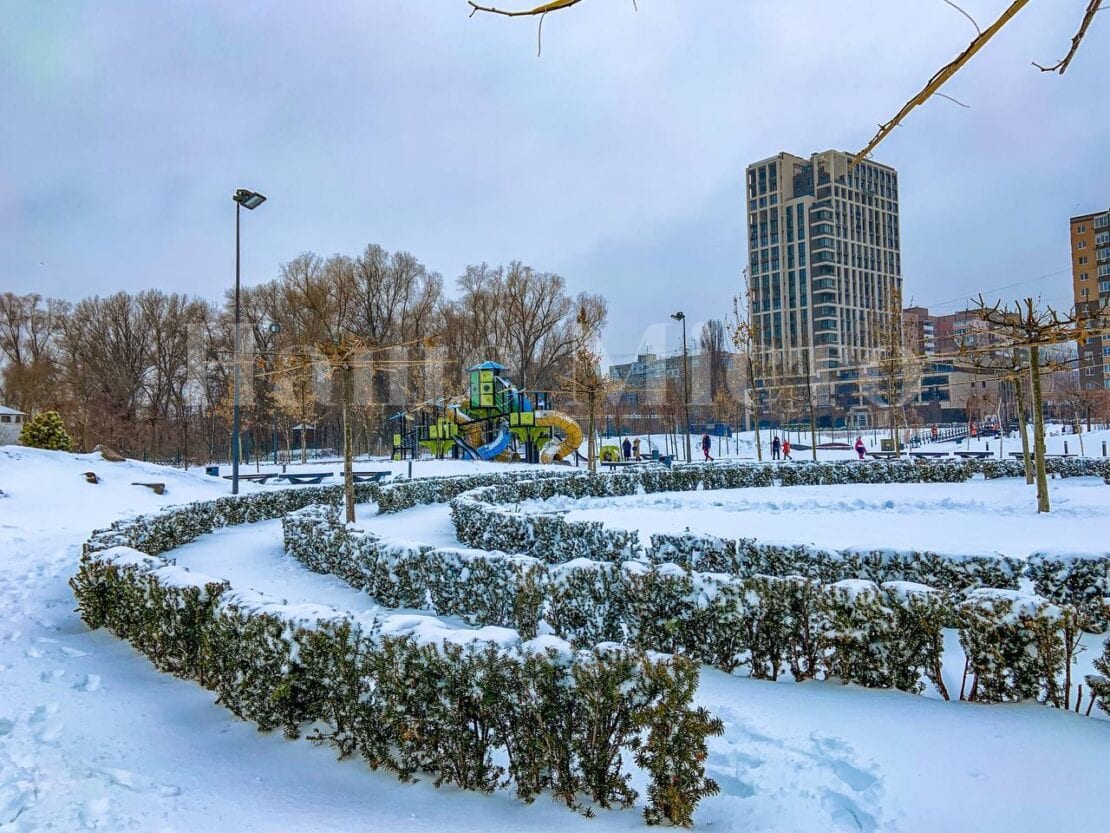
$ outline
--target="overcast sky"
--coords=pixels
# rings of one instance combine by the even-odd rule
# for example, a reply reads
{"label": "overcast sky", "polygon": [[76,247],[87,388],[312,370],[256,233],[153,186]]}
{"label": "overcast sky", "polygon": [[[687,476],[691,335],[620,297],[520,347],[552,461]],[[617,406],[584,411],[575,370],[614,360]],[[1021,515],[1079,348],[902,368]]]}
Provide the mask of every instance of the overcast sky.
{"label": "overcast sky", "polygon": [[[638,0],[588,0],[543,22],[543,57],[536,58],[537,21],[468,15],[465,0],[367,0],[315,3],[244,0],[53,2],[5,2],[0,45],[0,289],[66,297],[154,287],[218,298],[234,277],[233,189],[259,189],[270,201],[244,219],[244,282],[266,281],[301,251],[356,254],[368,243],[411,251],[452,286],[467,263],[520,261],[564,275],[571,291],[601,291],[611,302],[605,347],[616,362],[647,346],[662,351],[679,343],[663,323],[679,308],[695,323],[728,313],[746,255],[742,185],[745,164],[785,150],[802,155],[829,148],[855,150],[975,34],[972,24],[940,0]],[[905,298],[950,312],[980,289],[1007,297],[1032,293],[1066,306],[1069,297],[1068,216],[1110,207],[1110,17],[1098,19],[1066,76],[1040,74],[1029,64],[1061,58],[1083,12],[1081,0],[1033,2],[943,90],[971,108],[936,98],[914,113],[874,154],[900,171]],[[961,0],[984,29],[1011,0]]]}

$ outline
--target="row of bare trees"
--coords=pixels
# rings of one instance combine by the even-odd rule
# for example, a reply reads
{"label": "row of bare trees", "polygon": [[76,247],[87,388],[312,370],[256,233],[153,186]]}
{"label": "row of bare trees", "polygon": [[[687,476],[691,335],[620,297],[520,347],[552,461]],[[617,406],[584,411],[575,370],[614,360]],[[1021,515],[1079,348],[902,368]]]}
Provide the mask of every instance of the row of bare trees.
{"label": "row of bare trees", "polygon": [[241,371],[245,452],[279,446],[304,455],[308,442],[339,449],[344,436],[361,449],[371,450],[392,432],[388,416],[411,405],[457,396],[464,389],[464,368],[484,359],[497,360],[521,387],[559,391],[571,377],[582,324],[595,334],[607,318],[605,301],[597,295],[569,296],[563,277],[521,264],[470,266],[458,280],[454,298],[445,293],[443,278],[410,254],[371,245],[357,256],[303,254],[286,263],[273,280],[241,290],[240,354],[236,357],[231,296],[223,303],[155,290],[85,298],[74,303],[30,295],[0,294],[0,402],[29,413],[51,408],[60,411],[81,449],[105,443],[133,456],[203,460],[230,458],[231,377],[237,361]]}

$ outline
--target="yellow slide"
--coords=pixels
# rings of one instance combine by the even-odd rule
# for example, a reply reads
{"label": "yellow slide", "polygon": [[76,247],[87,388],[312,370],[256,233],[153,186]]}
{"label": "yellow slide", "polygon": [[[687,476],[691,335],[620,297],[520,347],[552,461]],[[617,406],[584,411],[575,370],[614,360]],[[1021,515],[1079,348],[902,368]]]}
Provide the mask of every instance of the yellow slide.
{"label": "yellow slide", "polygon": [[567,414],[556,411],[537,412],[535,422],[537,426],[550,426],[563,433],[564,437],[562,443],[554,453],[548,450],[550,445],[541,452],[541,462],[546,464],[572,457],[583,441],[583,433],[581,428],[575,420]]}
{"label": "yellow slide", "polygon": [[[483,442],[481,430],[480,426],[476,424],[467,425],[473,422],[472,418],[468,415],[460,411],[458,407],[446,407],[445,412],[446,418],[460,425],[468,443],[475,447],[480,446]],[[459,403],[451,403],[457,406]]]}

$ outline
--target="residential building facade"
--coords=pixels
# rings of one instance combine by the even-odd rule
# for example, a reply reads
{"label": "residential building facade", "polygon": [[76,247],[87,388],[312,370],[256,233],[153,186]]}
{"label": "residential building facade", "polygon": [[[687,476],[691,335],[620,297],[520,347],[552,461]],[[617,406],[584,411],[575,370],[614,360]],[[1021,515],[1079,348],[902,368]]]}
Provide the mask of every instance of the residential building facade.
{"label": "residential building facade", "polygon": [[1110,339],[1101,334],[1103,313],[1110,304],[1110,209],[1104,211],[1072,217],[1070,221],[1070,243],[1072,262],[1072,284],[1075,310],[1089,319],[1092,335],[1079,349],[1079,383],[1084,390],[1110,388]]}
{"label": "residential building facade", "polygon": [[866,159],[849,172],[851,154],[829,150],[805,158],[783,153],[747,166],[748,293],[749,313],[765,351],[775,356],[774,361],[788,367],[801,367],[804,352],[812,348],[810,363],[815,372],[860,365],[875,359],[881,349],[879,329],[901,291],[900,230],[898,176],[893,168]]}

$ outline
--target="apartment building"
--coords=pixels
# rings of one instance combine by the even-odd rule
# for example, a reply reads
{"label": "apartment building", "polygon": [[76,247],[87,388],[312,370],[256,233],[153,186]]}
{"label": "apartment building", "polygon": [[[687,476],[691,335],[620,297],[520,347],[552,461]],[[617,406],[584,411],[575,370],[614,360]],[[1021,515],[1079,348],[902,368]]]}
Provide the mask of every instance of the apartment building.
{"label": "apartment building", "polygon": [[1110,304],[1110,209],[1099,212],[1072,217],[1070,221],[1070,240],[1074,305],[1077,312],[1085,313],[1091,320],[1092,336],[1079,349],[1079,381],[1084,389],[1110,388],[1110,338],[1101,335],[1101,324],[1096,320]]}
{"label": "apartment building", "polygon": [[830,149],[804,158],[784,152],[747,166],[748,295],[749,313],[769,362],[798,373],[807,365],[817,374],[860,365],[876,359],[881,351],[881,328],[892,307],[900,309],[901,275],[898,173],[892,168],[867,159],[848,172],[852,155]]}

